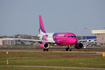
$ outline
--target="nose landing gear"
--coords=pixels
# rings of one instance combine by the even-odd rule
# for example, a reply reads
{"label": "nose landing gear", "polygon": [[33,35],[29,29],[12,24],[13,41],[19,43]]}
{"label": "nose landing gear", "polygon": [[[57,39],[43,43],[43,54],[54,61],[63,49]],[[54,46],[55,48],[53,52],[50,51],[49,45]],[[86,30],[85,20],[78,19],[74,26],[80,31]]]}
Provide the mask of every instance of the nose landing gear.
{"label": "nose landing gear", "polygon": [[67,49],[66,47],[66,51],[72,51],[70,44]]}

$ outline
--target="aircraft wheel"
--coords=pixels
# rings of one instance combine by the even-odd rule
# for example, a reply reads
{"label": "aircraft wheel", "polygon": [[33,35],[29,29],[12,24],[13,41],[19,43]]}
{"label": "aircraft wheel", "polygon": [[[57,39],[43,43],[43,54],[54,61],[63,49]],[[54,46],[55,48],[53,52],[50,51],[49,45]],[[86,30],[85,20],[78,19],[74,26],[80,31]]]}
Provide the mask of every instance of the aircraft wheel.
{"label": "aircraft wheel", "polygon": [[43,49],[44,52],[46,49]]}
{"label": "aircraft wheel", "polygon": [[43,51],[48,51],[48,49],[43,49]]}
{"label": "aircraft wheel", "polygon": [[45,50],[48,51],[48,49]]}
{"label": "aircraft wheel", "polygon": [[66,50],[67,52],[69,48],[66,48]]}
{"label": "aircraft wheel", "polygon": [[69,49],[69,51],[72,51],[72,49]]}

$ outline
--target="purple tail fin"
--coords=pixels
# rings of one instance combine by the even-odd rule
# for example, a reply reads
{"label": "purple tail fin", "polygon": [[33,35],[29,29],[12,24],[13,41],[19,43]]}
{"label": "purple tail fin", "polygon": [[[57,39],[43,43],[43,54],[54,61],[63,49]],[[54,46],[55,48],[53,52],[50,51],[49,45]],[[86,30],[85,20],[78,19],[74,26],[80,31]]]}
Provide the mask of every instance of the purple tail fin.
{"label": "purple tail fin", "polygon": [[39,15],[39,19],[40,27],[40,33],[46,33],[43,23],[41,15]]}

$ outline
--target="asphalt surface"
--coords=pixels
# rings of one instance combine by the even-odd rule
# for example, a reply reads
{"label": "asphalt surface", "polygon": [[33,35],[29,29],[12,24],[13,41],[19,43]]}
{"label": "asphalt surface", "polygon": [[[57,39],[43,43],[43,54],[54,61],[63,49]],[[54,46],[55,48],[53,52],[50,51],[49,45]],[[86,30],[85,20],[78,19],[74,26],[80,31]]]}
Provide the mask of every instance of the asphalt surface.
{"label": "asphalt surface", "polygon": [[31,66],[19,65],[0,65],[0,67],[32,67],[45,68],[61,68],[74,69],[82,69],[95,70],[105,70],[105,68],[93,68],[81,67],[69,67],[57,66]]}
{"label": "asphalt surface", "polygon": [[[42,48],[30,47],[0,47],[0,49],[42,49]],[[96,49],[101,50],[105,50],[105,48],[80,48],[83,49],[92,49],[92,50]],[[48,48],[51,49],[67,49],[65,48]],[[70,48],[73,49],[77,49],[75,48]]]}
{"label": "asphalt surface", "polygon": [[[55,52],[58,53],[56,52],[60,53],[59,52],[63,53],[61,52],[66,53],[76,53],[74,54],[68,54],[70,55],[102,55],[104,53],[105,53],[105,52],[100,52],[92,51],[45,51],[37,50],[39,51],[35,50],[24,50],[26,49],[22,50],[23,49],[18,50],[14,50],[8,49],[10,50],[5,49],[1,49],[3,50],[0,50],[0,52],[8,52],[6,51],[11,52],[53,52],[51,53]],[[84,53],[86,54],[81,54]],[[65,53],[64,55],[66,55]],[[91,53],[92,54],[90,54],[90,53]]]}

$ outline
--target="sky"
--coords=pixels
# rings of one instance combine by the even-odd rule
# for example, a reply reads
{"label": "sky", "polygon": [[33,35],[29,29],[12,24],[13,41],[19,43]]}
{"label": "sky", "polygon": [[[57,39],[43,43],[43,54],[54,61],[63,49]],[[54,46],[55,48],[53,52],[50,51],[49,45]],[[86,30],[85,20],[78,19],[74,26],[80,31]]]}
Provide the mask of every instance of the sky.
{"label": "sky", "polygon": [[[18,34],[36,35],[37,35],[40,33],[38,32],[39,28],[39,15],[43,16],[42,17],[42,18],[46,32],[71,32],[77,35],[82,36],[86,35],[91,36],[92,34],[91,30],[98,30],[105,29],[105,0],[0,0],[0,36],[6,35],[8,36],[12,36]],[[85,29],[86,28],[88,29]]]}

